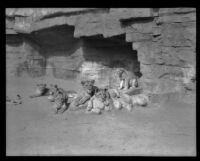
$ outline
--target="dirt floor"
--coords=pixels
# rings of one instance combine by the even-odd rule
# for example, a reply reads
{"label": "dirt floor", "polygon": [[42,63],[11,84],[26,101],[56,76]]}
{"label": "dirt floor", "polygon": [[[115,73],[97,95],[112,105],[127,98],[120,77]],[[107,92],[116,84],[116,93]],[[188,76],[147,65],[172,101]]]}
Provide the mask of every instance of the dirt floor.
{"label": "dirt floor", "polygon": [[65,89],[69,89],[80,90],[80,86],[78,82],[59,80],[48,78],[41,78],[33,79],[25,77],[16,78],[10,76],[6,82],[6,95],[11,98],[19,94],[23,97],[23,105],[6,105],[6,152],[8,156],[19,155],[72,155],[143,155],[156,155],[163,156],[167,155],[178,156],[176,155],[192,156],[196,155],[196,111],[195,100],[189,99],[187,103],[181,102],[169,102],[159,107],[150,106],[145,108],[138,108],[129,112],[125,110],[105,112],[101,115],[87,114],[82,111],[67,111],[63,114],[55,115],[51,106],[46,97],[30,99],[28,96],[34,92],[35,84],[44,82],[49,83],[56,83]]}

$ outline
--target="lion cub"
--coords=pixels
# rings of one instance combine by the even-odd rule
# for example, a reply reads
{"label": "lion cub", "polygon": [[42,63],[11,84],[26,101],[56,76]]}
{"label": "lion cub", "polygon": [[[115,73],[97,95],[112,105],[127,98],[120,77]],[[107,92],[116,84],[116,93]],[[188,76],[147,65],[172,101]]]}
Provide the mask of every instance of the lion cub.
{"label": "lion cub", "polygon": [[135,88],[138,87],[138,77],[134,74],[128,72],[123,69],[119,68],[121,69],[118,69],[116,73],[118,77],[120,80],[120,84],[118,89],[123,90],[121,89],[127,90],[131,88],[131,87]]}
{"label": "lion cub", "polygon": [[104,88],[106,89],[96,89],[95,92],[94,96],[92,97],[88,103],[87,109],[85,110],[95,113],[99,114],[102,113],[100,112],[104,110],[106,111],[110,111],[112,108],[112,101],[110,95],[108,91],[108,89]]}
{"label": "lion cub", "polygon": [[77,96],[71,103],[70,106],[70,110],[77,110],[82,109],[87,107],[88,102],[93,95],[94,97],[95,91],[99,88],[94,85],[95,81],[96,80],[83,80],[85,81],[81,81],[81,84],[83,88],[83,91],[79,94]]}

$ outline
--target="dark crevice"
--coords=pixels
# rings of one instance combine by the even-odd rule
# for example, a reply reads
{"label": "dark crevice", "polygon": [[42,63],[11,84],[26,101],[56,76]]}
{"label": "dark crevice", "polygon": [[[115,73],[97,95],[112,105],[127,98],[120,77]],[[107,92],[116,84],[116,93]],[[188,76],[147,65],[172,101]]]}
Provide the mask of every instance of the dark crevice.
{"label": "dark crevice", "polygon": [[155,12],[159,12],[160,8],[152,8],[152,11]]}
{"label": "dark crevice", "polygon": [[95,42],[96,46],[100,46],[100,47],[104,46],[104,47],[108,45],[109,46],[116,46],[120,45],[124,46],[131,47],[132,43],[130,42],[126,42],[125,39],[125,34],[117,35],[118,36],[113,36],[108,38],[104,38],[103,35],[100,34],[98,35],[86,37],[86,36],[81,37],[82,40],[86,42],[90,42],[86,44],[93,44],[95,40]]}
{"label": "dark crevice", "polygon": [[6,37],[6,44],[8,44],[12,46],[18,46],[22,44],[23,42],[23,37],[21,35],[11,34],[7,34]]}
{"label": "dark crevice", "polygon": [[158,38],[162,35],[160,34],[153,34],[154,39],[155,38]]}
{"label": "dark crevice", "polygon": [[61,26],[56,26],[45,29],[40,30],[32,32],[31,34],[28,34],[29,37],[34,40],[37,41],[38,44],[40,44],[40,46],[47,48],[52,49],[55,47],[59,47],[64,49],[65,47],[66,45],[67,47],[68,42],[77,42],[80,40],[76,38],[75,39],[73,35],[74,31],[74,26],[64,25],[59,25]]}
{"label": "dark crevice", "polygon": [[120,19],[121,25],[123,27],[129,26],[135,23],[148,23],[153,21],[154,19],[154,17],[143,17],[137,18],[139,17],[135,18],[123,19]]}
{"label": "dark crevice", "polygon": [[14,21],[15,19],[15,17],[6,16],[6,19],[10,21]]}
{"label": "dark crevice", "polygon": [[40,43],[38,43],[38,41],[32,38],[30,34],[19,34],[24,38],[22,39],[27,40],[33,44],[34,44],[41,48],[42,47]]}
{"label": "dark crevice", "polygon": [[55,32],[61,30],[68,30],[66,29],[71,30],[72,30],[73,33],[69,34],[72,35],[73,35],[74,32],[74,26],[66,24],[62,24],[64,25],[54,26],[42,29],[35,31],[34,31],[31,33],[32,35],[40,33],[43,33],[52,32],[50,33]]}
{"label": "dark crevice", "polygon": [[169,24],[167,25],[172,24],[179,24],[183,25],[183,23],[192,23],[197,21],[191,21],[177,22],[167,22],[161,21],[163,22],[160,21],[159,23],[159,21],[155,23],[159,26],[165,24]]}

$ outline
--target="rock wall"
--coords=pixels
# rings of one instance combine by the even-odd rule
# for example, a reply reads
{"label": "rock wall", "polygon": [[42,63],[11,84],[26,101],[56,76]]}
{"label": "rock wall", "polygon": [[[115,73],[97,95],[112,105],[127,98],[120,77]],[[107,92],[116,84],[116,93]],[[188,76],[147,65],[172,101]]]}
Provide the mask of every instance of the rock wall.
{"label": "rock wall", "polygon": [[33,42],[32,42],[21,35],[7,35],[6,42],[6,73],[9,74],[17,76],[25,75],[29,74],[28,75],[32,77],[36,77],[44,75],[45,73],[44,67],[46,64],[45,57],[40,54],[41,50],[39,46],[38,46]]}
{"label": "rock wall", "polygon": [[[84,76],[93,77],[99,81],[99,84],[107,84],[111,80],[108,76],[112,75],[114,68],[111,64],[119,64],[125,62],[127,70],[139,69],[142,74],[141,81],[146,90],[149,90],[154,93],[164,93],[182,91],[187,85],[187,89],[193,89],[195,83],[191,83],[190,79],[195,78],[196,74],[196,8],[89,8],[71,8],[53,9],[36,8],[32,9],[6,9],[6,34],[25,34],[40,46],[40,55],[45,58],[46,65],[44,68],[50,69],[53,68],[53,75],[59,78]],[[124,34],[124,40],[116,38]],[[116,43],[102,43],[106,40]],[[130,45],[123,44],[131,44],[132,52],[128,49]],[[135,68],[128,64],[137,64]],[[46,70],[47,74],[51,74],[50,70]],[[128,60],[132,60],[131,63],[127,63]],[[90,40],[84,38],[94,38]],[[99,35],[101,38],[99,41]]]}
{"label": "rock wall", "polygon": [[[22,53],[26,53],[28,57],[23,54],[17,54],[15,50],[15,56],[19,56],[24,59],[15,60],[9,58],[11,57],[7,57],[7,64],[14,64],[16,65],[9,68],[13,70],[12,72],[19,76],[26,73],[31,76],[44,76],[53,77],[61,79],[68,79],[79,80],[87,78],[95,79],[98,86],[109,86],[115,87],[119,83],[116,79],[116,75],[111,76],[117,68],[122,67],[128,71],[137,72],[139,71],[139,63],[137,59],[137,52],[132,49],[131,43],[125,43],[125,36],[119,36],[112,38],[104,38],[101,36],[96,36],[88,38],[73,38],[73,32],[74,28],[71,26],[62,25],[60,26],[44,30],[26,35],[14,35],[14,37],[21,37],[21,43],[23,48]],[[7,47],[8,51],[11,47],[11,44],[7,42]],[[32,65],[34,60],[36,62],[36,59],[41,62],[39,63],[34,63],[35,66]],[[8,34],[6,39],[13,40]],[[33,46],[33,42],[38,43],[37,47]],[[7,55],[9,56],[11,52],[7,51]],[[25,43],[29,48],[23,46]],[[34,59],[30,56],[35,55]],[[18,44],[18,50],[20,47]],[[9,69],[7,73],[10,73]]]}
{"label": "rock wall", "polygon": [[188,80],[192,77],[188,77],[184,70],[193,71],[195,77],[196,61],[196,14],[194,9],[190,9],[178,8],[170,9],[162,8],[157,11],[157,15],[154,19],[154,28],[152,33],[153,37],[151,40],[144,43],[139,42],[133,43],[133,47],[137,47],[139,60],[141,64],[141,71],[144,76],[144,82],[149,82],[145,84],[148,86],[148,83],[150,83],[151,90],[157,93],[170,92],[177,91],[181,90],[183,86],[191,86],[188,88],[193,88],[193,84],[184,84],[184,80]]}

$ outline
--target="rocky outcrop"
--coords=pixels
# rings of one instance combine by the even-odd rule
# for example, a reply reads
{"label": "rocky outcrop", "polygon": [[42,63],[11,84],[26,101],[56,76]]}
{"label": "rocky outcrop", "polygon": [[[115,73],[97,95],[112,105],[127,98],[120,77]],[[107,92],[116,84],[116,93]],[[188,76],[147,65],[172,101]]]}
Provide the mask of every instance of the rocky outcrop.
{"label": "rocky outcrop", "polygon": [[[54,76],[62,78],[68,77],[85,76],[92,77],[98,80],[100,84],[108,84],[112,78],[107,77],[114,67],[110,64],[114,64],[111,60],[125,64],[124,68],[131,70],[136,69],[129,64],[140,64],[136,65],[142,74],[141,80],[145,88],[155,93],[164,93],[168,92],[181,91],[184,86],[190,89],[191,84],[187,80],[196,76],[196,8],[102,8],[57,8],[19,9],[6,9],[6,31],[7,35],[18,34],[29,39],[34,40],[29,44],[36,43],[40,49],[35,49],[45,60],[45,65],[54,69]],[[124,48],[131,46],[132,50],[137,51],[137,58],[131,58],[131,51]],[[84,37],[92,38],[92,41],[86,41]],[[114,46],[120,46],[115,51]],[[87,53],[94,53],[94,56]],[[127,62],[132,59],[131,63]]]}

